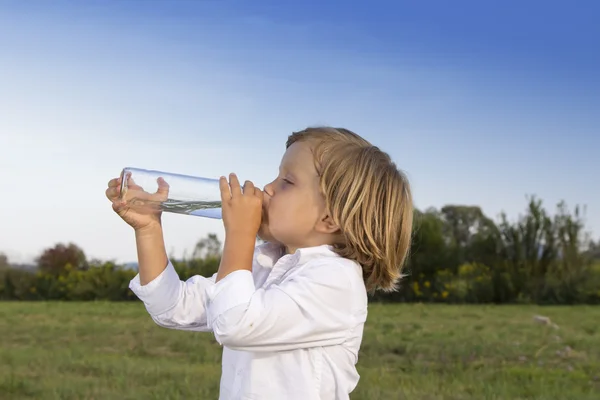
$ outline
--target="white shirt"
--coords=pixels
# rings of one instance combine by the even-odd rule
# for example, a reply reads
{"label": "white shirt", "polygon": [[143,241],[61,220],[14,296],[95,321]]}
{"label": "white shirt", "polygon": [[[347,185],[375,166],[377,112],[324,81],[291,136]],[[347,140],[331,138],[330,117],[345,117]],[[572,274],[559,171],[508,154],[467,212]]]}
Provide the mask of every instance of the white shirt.
{"label": "white shirt", "polygon": [[337,256],[328,245],[302,249],[293,254],[281,256],[281,248],[267,243],[255,248],[252,271],[237,270],[215,284],[216,274],[209,278],[196,276],[182,282],[170,262],[160,276],[142,287],[137,274],[130,283],[130,288],[143,302],[152,319],[160,326],[174,329],[213,332],[216,339],[223,347],[220,400],[257,399],[276,400],[349,399],[349,394],[357,385],[359,376],[355,367],[367,314],[367,295],[359,263]]}

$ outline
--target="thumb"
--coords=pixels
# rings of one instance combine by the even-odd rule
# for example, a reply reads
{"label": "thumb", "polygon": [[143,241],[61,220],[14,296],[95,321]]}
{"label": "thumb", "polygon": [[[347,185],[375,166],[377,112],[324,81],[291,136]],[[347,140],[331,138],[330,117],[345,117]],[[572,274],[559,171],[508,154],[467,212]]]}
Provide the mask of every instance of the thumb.
{"label": "thumb", "polygon": [[169,185],[162,177],[157,178],[158,188],[156,194],[159,194],[161,198],[167,199],[170,186]]}

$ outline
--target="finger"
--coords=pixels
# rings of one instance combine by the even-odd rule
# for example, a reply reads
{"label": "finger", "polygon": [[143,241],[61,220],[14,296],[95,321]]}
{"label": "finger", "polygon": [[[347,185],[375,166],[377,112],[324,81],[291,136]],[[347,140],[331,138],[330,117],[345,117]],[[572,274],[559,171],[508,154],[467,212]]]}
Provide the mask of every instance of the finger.
{"label": "finger", "polygon": [[121,180],[120,176],[119,178],[115,178],[111,179],[108,183],[108,187],[110,188],[120,186]]}
{"label": "finger", "polygon": [[252,195],[254,194],[254,190],[255,188],[252,182],[248,180],[246,180],[243,189],[243,194],[246,195]]}
{"label": "finger", "polygon": [[123,213],[126,212],[126,203],[123,201],[118,200],[112,202],[112,207],[114,211],[118,214],[122,216]]}
{"label": "finger", "polygon": [[223,175],[219,180],[219,185],[221,194],[221,198],[222,202],[225,202],[231,199],[231,196],[229,184],[228,185],[227,180]]}
{"label": "finger", "polygon": [[240,196],[242,193],[240,184],[236,174],[232,173],[231,173],[229,177],[230,179],[229,183],[232,197]]}
{"label": "finger", "polygon": [[108,199],[112,201],[114,199],[118,197],[118,187],[110,187],[106,189],[105,194]]}
{"label": "finger", "polygon": [[168,197],[169,188],[170,188],[169,184],[161,177],[160,176],[157,180],[158,186],[157,192],[156,193],[160,199],[166,200]]}
{"label": "finger", "polygon": [[143,188],[139,185],[137,185],[131,175],[133,174],[130,172],[128,172],[126,176],[126,185],[129,189],[136,190],[143,190]]}
{"label": "finger", "polygon": [[264,192],[258,188],[254,188],[254,194],[253,192],[254,197],[258,198],[259,202],[260,200],[261,209],[264,205]]}

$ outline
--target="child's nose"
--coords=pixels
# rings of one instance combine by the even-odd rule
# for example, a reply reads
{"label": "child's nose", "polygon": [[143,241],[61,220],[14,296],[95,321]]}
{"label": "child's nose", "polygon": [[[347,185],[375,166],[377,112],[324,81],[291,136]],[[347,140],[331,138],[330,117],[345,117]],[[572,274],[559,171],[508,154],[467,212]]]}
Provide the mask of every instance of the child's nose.
{"label": "child's nose", "polygon": [[270,184],[265,185],[263,191],[265,193],[270,197],[272,197],[274,193],[273,191],[273,187],[272,183],[268,183]]}

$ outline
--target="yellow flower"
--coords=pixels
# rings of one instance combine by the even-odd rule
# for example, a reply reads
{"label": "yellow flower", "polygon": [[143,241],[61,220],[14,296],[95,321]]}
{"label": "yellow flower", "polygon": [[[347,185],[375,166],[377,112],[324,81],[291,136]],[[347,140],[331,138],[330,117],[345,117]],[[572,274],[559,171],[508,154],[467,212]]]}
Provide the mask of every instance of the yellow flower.
{"label": "yellow flower", "polygon": [[428,281],[427,280],[424,284],[425,287],[428,288],[430,287],[430,282]]}
{"label": "yellow flower", "polygon": [[413,285],[413,290],[415,294],[415,295],[420,296],[421,292],[420,291],[418,282],[414,282]]}
{"label": "yellow flower", "polygon": [[442,296],[444,299],[448,297],[449,294],[448,291],[443,291],[442,294]]}

